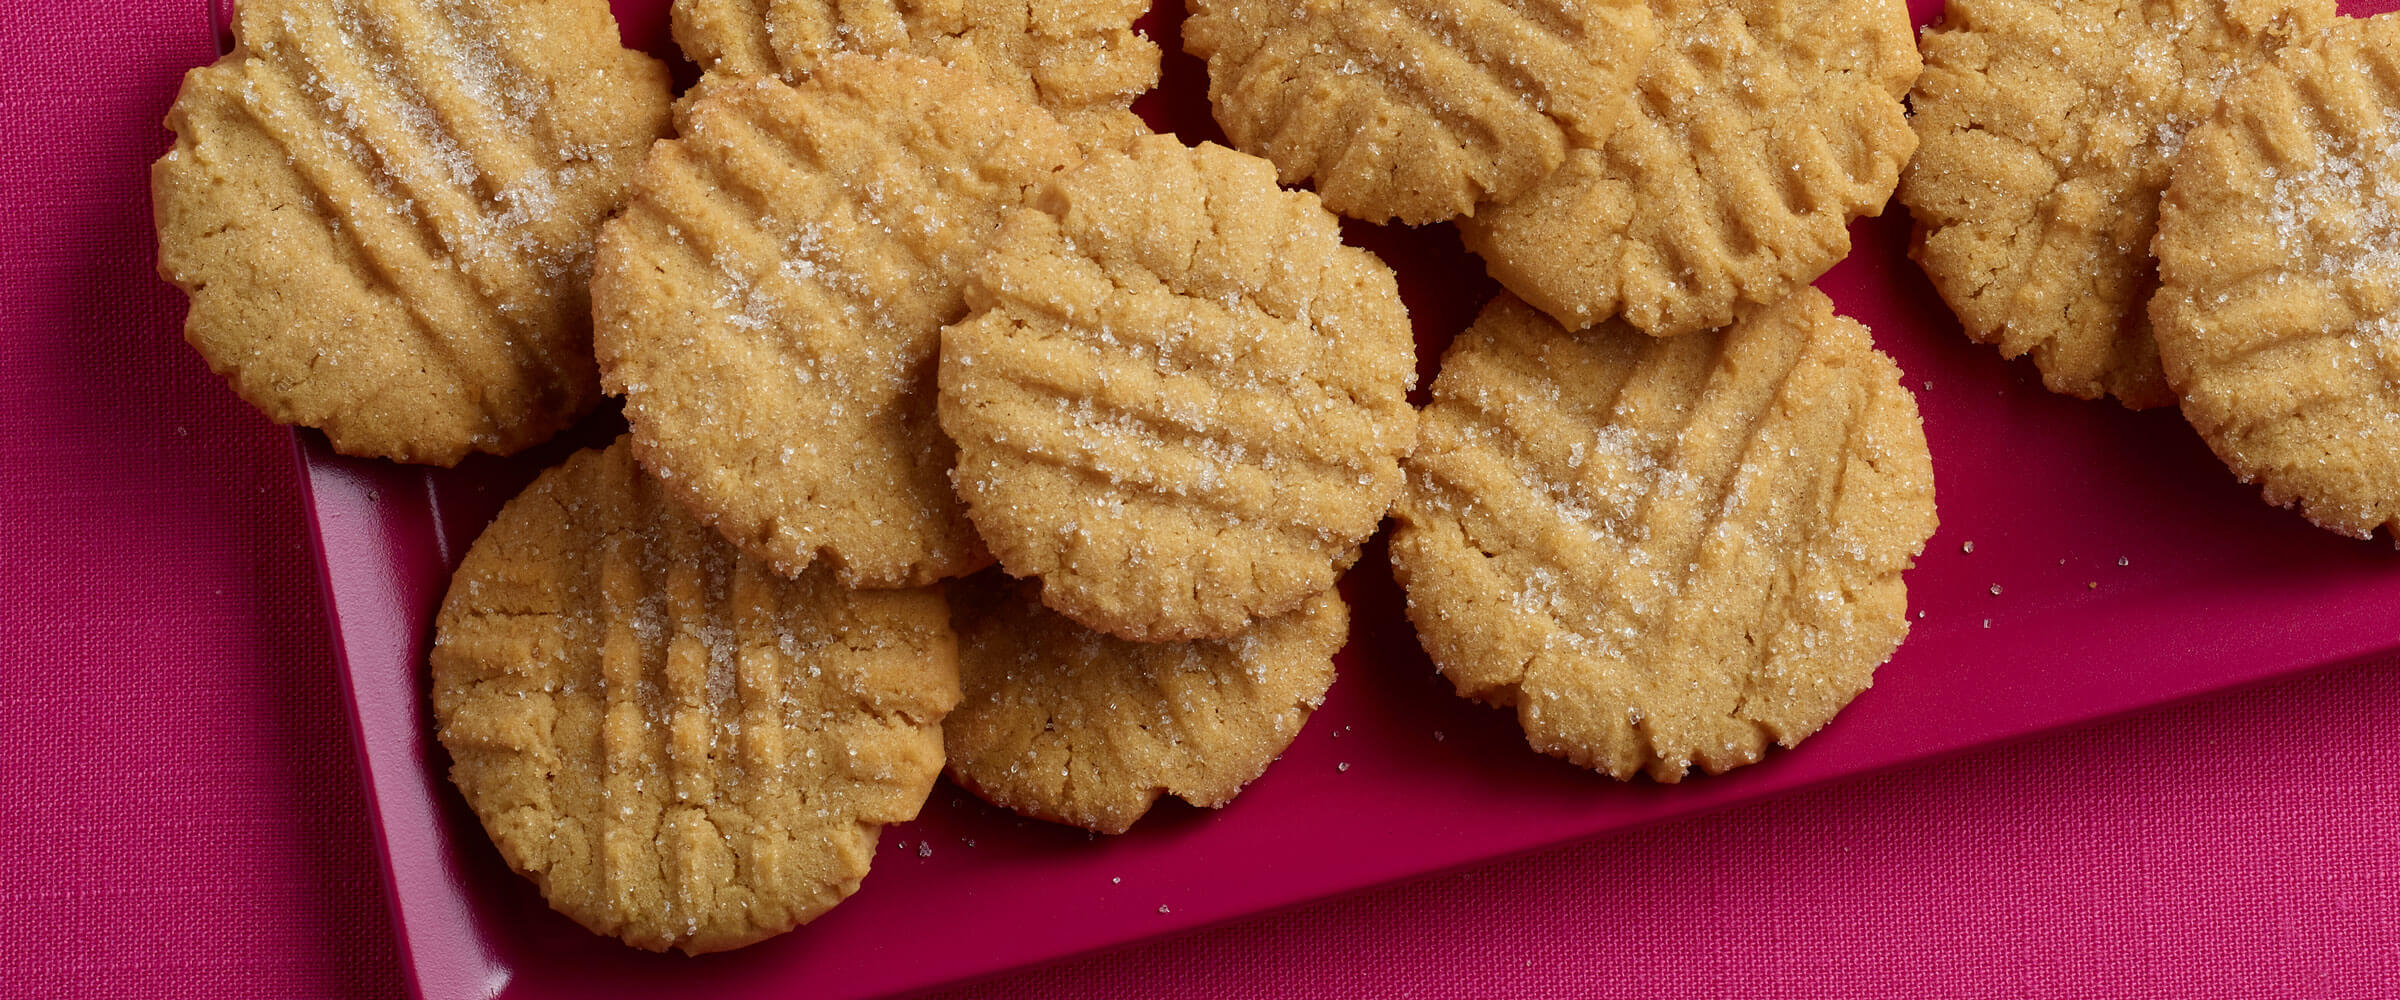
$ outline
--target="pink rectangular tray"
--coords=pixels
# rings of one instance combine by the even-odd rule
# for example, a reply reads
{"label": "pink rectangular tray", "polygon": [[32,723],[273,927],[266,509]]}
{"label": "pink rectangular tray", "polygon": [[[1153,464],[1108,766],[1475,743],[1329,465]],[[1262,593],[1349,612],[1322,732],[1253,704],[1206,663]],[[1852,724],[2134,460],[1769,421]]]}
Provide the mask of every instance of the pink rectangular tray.
{"label": "pink rectangular tray", "polygon": [[[944,782],[918,821],[886,830],[876,867],[857,896],[814,924],[746,951],[700,958],[642,953],[585,932],[547,909],[530,883],[508,871],[442,775],[448,762],[431,736],[423,667],[432,616],[450,569],[497,506],[544,464],[614,433],[610,413],[535,454],[437,472],[332,456],[314,433],[297,440],[374,823],[412,990],[428,1000],[641,994],[854,996],[927,987],[1718,807],[2400,647],[2400,558],[2387,541],[2351,542],[2314,529],[2236,484],[2171,410],[2140,413],[2045,394],[2028,370],[1967,342],[1904,252],[1908,221],[1897,209],[1855,227],[1857,252],[1818,284],[1900,361],[1919,396],[1936,468],[1943,527],[1909,578],[1914,632],[1871,690],[1805,746],[1732,774],[1669,786],[1615,782],[1530,752],[1509,716],[1456,699],[1416,647],[1377,543],[1343,584],[1358,611],[1331,697],[1278,765],[1222,812],[1166,804],[1122,838],[1096,838],[989,809]],[[1352,225],[1350,235],[1398,267],[1428,363],[1492,289],[1446,226],[1412,233]],[[1211,138],[1197,63],[1170,54],[1167,85],[1143,110],[1191,139]],[[629,39],[664,51],[664,0],[618,2]],[[1176,18],[1162,16],[1149,29],[1172,51]],[[1939,4],[1915,0],[1921,23]]]}

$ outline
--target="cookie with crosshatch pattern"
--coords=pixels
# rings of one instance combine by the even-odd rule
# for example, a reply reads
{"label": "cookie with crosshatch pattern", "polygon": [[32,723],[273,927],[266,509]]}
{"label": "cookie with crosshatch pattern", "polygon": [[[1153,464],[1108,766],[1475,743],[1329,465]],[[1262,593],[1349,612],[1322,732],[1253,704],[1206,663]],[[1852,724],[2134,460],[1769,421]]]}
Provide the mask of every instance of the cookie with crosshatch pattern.
{"label": "cookie with crosshatch pattern", "polygon": [[1582,327],[1620,315],[1634,328],[1663,337],[1730,324],[1742,305],[1779,303],[1849,254],[1848,223],[1881,212],[1916,144],[1900,100],[1920,71],[1917,50],[1903,0],[1650,0],[1659,43],[1638,79],[1636,107],[1602,144],[1576,146],[1557,170],[1521,195],[1485,206],[1458,222],[1465,243],[1506,288],[1567,326]]}
{"label": "cookie with crosshatch pattern", "polygon": [[543,4],[465,4],[415,0],[243,0],[233,23],[236,49],[212,65],[191,70],[166,120],[177,141],[151,170],[161,274],[192,297],[184,336],[243,398],[277,421],[319,428],[342,453],[450,466],[471,452],[511,453],[549,438],[598,402],[586,286],[594,233],[619,201],[643,150],[668,127],[669,78],[657,60],[622,48],[605,0],[564,0]]}
{"label": "cookie with crosshatch pattern", "polygon": [[1677,781],[1694,765],[1712,773],[1758,761],[1770,741],[1791,747],[1819,729],[1869,683],[1908,630],[1903,574],[1936,526],[1931,462],[1913,398],[1860,324],[1836,314],[1823,294],[1808,288],[1775,305],[1749,307],[1724,331],[1655,339],[1618,322],[1574,332],[1504,294],[1444,354],[1389,548],[1423,646],[1462,695],[1514,709],[1532,747],[1615,776]]}
{"label": "cookie with crosshatch pattern", "polygon": [[1423,224],[1471,213],[1479,202],[1515,197],[1558,166],[1573,145],[1598,146],[1636,98],[1631,84],[1656,40],[1643,0],[1605,0],[1568,4],[1490,0],[1278,2],[1195,0],[1183,33],[1187,50],[1207,60],[1214,116],[1237,147],[1274,161],[1286,183],[1310,182],[1330,210],[1367,221]]}
{"label": "cookie with crosshatch pattern", "polygon": [[1230,637],[1260,619],[1283,614],[1330,587],[1380,522],[1400,485],[1399,461],[1414,443],[1415,416],[1405,397],[1415,375],[1413,337],[1391,270],[1369,252],[1342,244],[1335,217],[1309,193],[1278,188],[1271,163],[1211,143],[1187,148],[1171,136],[1147,136],[1124,152],[1104,151],[1049,186],[1034,207],[1016,212],[967,287],[972,314],[942,331],[940,421],[960,450],[954,482],[980,535],[1009,574],[1042,580],[1042,602],[1086,626],[1137,641]]}
{"label": "cookie with crosshatch pattern", "polygon": [[770,0],[676,0],[671,10],[672,33],[683,51],[704,70],[727,75],[774,75],[797,84],[833,54],[905,52],[976,69],[994,83],[1059,115],[1086,142],[1117,142],[1146,130],[1129,111],[1132,101],[1157,83],[1161,56],[1155,43],[1131,27],[1149,6],[1141,0]]}
{"label": "cookie with crosshatch pattern", "polygon": [[810,921],[855,891],[869,867],[881,825],[914,819],[943,766],[940,720],[960,699],[954,636],[938,589],[852,591],[821,568],[789,579],[737,551],[665,495],[620,441],[608,449],[582,451],[544,474],[505,507],[465,556],[440,610],[430,665],[437,734],[453,760],[451,777],[510,866],[535,882],[551,906],[592,930],[647,949],[707,952],[742,946]]}
{"label": "cookie with crosshatch pattern", "polygon": [[1922,38],[1926,67],[1910,97],[1920,150],[1903,177],[1898,196],[1918,221],[1913,253],[1971,337],[2010,357],[2029,356],[2050,390],[2089,399],[2108,395],[2135,409],[2173,403],[2145,312],[2157,275],[2149,247],[2173,158],[2189,130],[2209,115],[2226,84],[2291,41],[2312,36],[2335,16],[2332,0],[2088,0],[2062,5],[2036,0],[1952,0],[1943,21]]}
{"label": "cookie with crosshatch pattern", "polygon": [[1295,739],[1334,680],[1333,654],[1346,642],[1349,610],[1337,592],[1322,593],[1293,612],[1261,621],[1228,639],[1139,644],[1092,631],[1040,605],[1038,585],[993,573],[951,586],[950,595],[959,642],[963,702],[943,721],[950,776],[985,800],[1029,816],[1112,834],[1125,832],[1164,794],[1209,809],[1224,806],[1267,769]]}
{"label": "cookie with crosshatch pattern", "polygon": [[2213,115],[2187,137],[2165,195],[2156,242],[2162,285],[2150,304],[2150,317],[2168,382],[2177,390],[2183,415],[2238,477],[2259,486],[2268,502],[2297,508],[2312,524],[2361,538],[2382,527],[2400,536],[2400,18],[2387,14],[2365,19],[2340,18],[2314,38],[2295,44],[2229,88]]}
{"label": "cookie with crosshatch pattern", "polygon": [[990,561],[950,484],[954,449],[936,422],[935,359],[941,327],[966,315],[965,285],[1009,211],[1080,158],[1076,145],[1053,116],[967,70],[915,56],[831,56],[802,84],[709,76],[677,105],[678,138],[659,142],[643,165],[625,210],[602,234],[593,282],[596,345],[604,385],[623,396],[636,453],[669,489],[744,550],[792,575],[822,561],[850,586],[912,586],[973,571]]}

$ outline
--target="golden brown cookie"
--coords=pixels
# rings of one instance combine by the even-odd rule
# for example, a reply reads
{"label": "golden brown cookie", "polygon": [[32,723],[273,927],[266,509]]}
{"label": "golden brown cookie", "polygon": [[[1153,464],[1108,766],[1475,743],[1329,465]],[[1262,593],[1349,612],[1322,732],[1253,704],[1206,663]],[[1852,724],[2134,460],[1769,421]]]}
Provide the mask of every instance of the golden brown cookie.
{"label": "golden brown cookie", "polygon": [[823,559],[846,586],[916,586],[989,563],[949,484],[954,450],[936,423],[934,381],[939,329],[967,312],[961,288],[1007,211],[1079,155],[1054,117],[965,71],[913,56],[838,56],[795,88],[768,78],[704,80],[677,108],[680,138],[659,143],[643,165],[627,209],[603,231],[593,283],[596,342],[605,385],[624,396],[638,456],[672,492],[749,553],[792,575]]}
{"label": "golden brown cookie", "polygon": [[939,590],[849,591],[821,570],[789,580],[744,557],[668,499],[620,443],[575,455],[512,500],[466,555],[441,610],[430,664],[438,735],[453,759],[452,778],[510,865],[537,883],[552,906],[592,930],[650,950],[716,951],[748,944],[813,919],[852,893],[868,870],[881,825],[914,819],[942,765],[940,720],[960,699],[955,642]]}
{"label": "golden brown cookie", "polygon": [[547,439],[597,402],[586,291],[592,239],[648,145],[668,127],[668,75],[657,61],[622,48],[605,0],[564,0],[543,4],[465,4],[418,0],[244,0],[237,9],[234,52],[188,74],[166,122],[178,138],[151,172],[161,274],[192,297],[184,335],[244,398],[278,421],[320,428],[340,452],[449,466],[473,451],[507,454]]}
{"label": "golden brown cookie", "polygon": [[1149,7],[1143,0],[933,0],[905,3],[882,0],[674,0],[671,19],[673,34],[682,50],[704,70],[731,75],[777,75],[789,82],[801,82],[832,54],[906,52],[979,69],[996,82],[1062,116],[1076,134],[1127,137],[1142,128],[1127,108],[1158,81],[1160,56],[1157,45],[1131,27]]}
{"label": "golden brown cookie", "polygon": [[1171,137],[1148,136],[1125,152],[1101,152],[1047,191],[1040,210],[1018,211],[967,291],[974,315],[942,333],[940,421],[960,448],[955,484],[984,540],[1010,574],[1042,578],[1044,603],[1089,627],[1138,641],[1230,637],[1256,619],[1281,615],[1328,588],[1378,524],[1400,486],[1399,463],[1414,441],[1414,415],[1404,396],[1414,379],[1413,339],[1391,270],[1369,252],[1341,245],[1336,220],[1309,193],[1279,190],[1269,163],[1210,143],[1188,149]]}
{"label": "golden brown cookie", "polygon": [[2089,399],[2111,394],[2133,409],[2172,404],[2144,309],[2158,277],[2148,249],[2171,162],[2186,133],[2212,110],[2225,83],[2296,37],[2311,35],[2335,17],[2332,0],[2076,0],[1951,0],[1943,22],[1922,38],[1926,68],[1910,97],[1921,148],[1904,175],[1898,196],[1917,218],[1914,254],[1972,338],[1996,346],[2006,358],[2029,355],[2052,391]]}
{"label": "golden brown cookie", "polygon": [[1712,773],[1757,761],[1770,740],[1790,747],[1816,731],[1867,685],[1907,632],[1903,575],[1936,526],[1932,471],[1914,400],[1861,324],[1836,315],[1823,294],[1808,288],[1774,306],[1746,307],[1736,325],[1706,334],[1658,340],[1616,323],[1573,333],[1505,294],[1446,352],[1391,538],[1391,558],[1425,649],[1462,695],[1514,708],[1533,748],[1624,779],[1642,771],[1675,782],[1694,764]]}
{"label": "golden brown cookie", "polygon": [[2297,507],[2314,524],[2344,534],[2365,538],[2382,525],[2400,535],[2400,18],[2386,15],[2360,20],[2340,18],[2314,39],[2295,45],[2230,87],[2210,118],[2187,137],[2167,189],[2155,243],[2162,283],[2149,308],[2164,370],[2190,423],[2242,481],[2259,484],[2270,503]]}
{"label": "golden brown cookie", "polygon": [[1312,182],[1328,209],[1368,221],[1422,224],[1471,213],[1479,202],[1514,198],[1561,164],[1571,146],[1599,146],[1634,99],[1632,84],[1655,40],[1643,0],[1604,0],[1567,4],[1493,0],[1327,0],[1317,3],[1193,0],[1184,33],[1186,50],[1207,60],[1214,116],[1237,147],[1276,162],[1285,183]]}
{"label": "golden brown cookie", "polygon": [[1576,147],[1558,170],[1524,194],[1459,221],[1464,240],[1502,285],[1572,328],[1622,315],[1633,327],[1663,337],[1732,323],[1741,304],[1778,303],[1848,255],[1850,220],[1879,213],[1916,144],[1900,101],[1920,69],[1907,12],[1901,0],[1651,0],[1659,42],[1641,76],[1636,108],[1600,147]]}
{"label": "golden brown cookie", "polygon": [[966,699],[943,723],[951,777],[982,798],[1025,815],[1112,834],[1125,832],[1163,793],[1209,809],[1226,805],[1290,746],[1334,680],[1333,654],[1346,642],[1348,610],[1338,593],[1324,592],[1291,613],[1259,622],[1230,639],[1136,644],[1087,629],[1039,604],[1038,585],[989,574],[952,589],[953,622],[960,640],[959,668]]}

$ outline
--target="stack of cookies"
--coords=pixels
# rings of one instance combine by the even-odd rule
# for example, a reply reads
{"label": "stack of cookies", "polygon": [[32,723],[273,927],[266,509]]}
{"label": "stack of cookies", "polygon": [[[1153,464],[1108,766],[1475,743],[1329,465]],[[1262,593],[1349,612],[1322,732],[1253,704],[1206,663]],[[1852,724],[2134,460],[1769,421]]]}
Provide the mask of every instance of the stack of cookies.
{"label": "stack of cookies", "polygon": [[[616,395],[626,432],[549,470],[504,509],[462,562],[436,622],[431,694],[457,784],[508,862],[585,926],[649,949],[724,950],[804,924],[858,888],[882,825],[914,818],[939,774],[1020,814],[1122,833],[1162,795],[1222,806],[1288,747],[1330,686],[1350,617],[1334,586],[1383,522],[1420,640],[1462,695],[1513,709],[1533,748],[1621,778],[1725,771],[1816,733],[1862,689],[1907,634],[1905,574],[1937,523],[1926,437],[1896,364],[1809,284],[1849,252],[1847,226],[1900,192],[1920,220],[1917,253],[1973,336],[2034,358],[2053,390],[2182,409],[2237,471],[2332,529],[2366,534],[2400,512],[2400,27],[2335,17],[2323,1],[1957,0],[1920,61],[1900,0],[1194,0],[1184,34],[1233,149],[1156,134],[1128,109],[1158,79],[1160,56],[1127,0],[973,0],[952,4],[676,0],[675,39],[705,75],[677,98],[660,63],[620,47],[604,0],[240,0],[235,52],[190,74],[169,120],[178,142],[154,167],[162,271],[193,297],[186,336],[241,393],[279,420],[321,428],[341,452],[444,465],[533,446]],[[1506,289],[1453,343],[1419,412],[1412,332],[1390,267],[1341,240],[1337,217],[1455,227]]]}
{"label": "stack of cookies", "polygon": [[1128,107],[1156,79],[1158,56],[1124,4],[1022,2],[880,9],[872,5],[677,3],[677,41],[708,72],[676,100],[658,63],[620,48],[603,0],[532,4],[389,0],[246,0],[231,56],[192,74],[170,120],[179,142],[156,167],[163,271],[194,296],[189,339],[249,398],[280,419],[322,428],[343,452],[438,464],[538,444],[610,394],[623,398],[626,434],[546,472],[503,510],[462,562],[436,624],[432,700],[457,784],[506,858],[569,917],[640,947],[701,952],[740,946],[813,919],[861,884],[881,825],[913,818],[945,765],[963,786],[1024,814],[1121,833],[1162,794],[1222,806],[1287,747],[1330,686],[1349,616],[1333,585],[1393,504],[1415,435],[1413,338],[1389,267],[1351,246],[1313,193],[1281,189],[1267,161],[1150,133]]}
{"label": "stack of cookies", "polygon": [[2365,538],[2381,527],[2400,533],[2400,173],[2400,20],[2339,17],[2331,0],[2123,2],[2119,0],[1951,0],[1943,23],[1924,37],[1928,68],[1911,98],[1924,148],[1899,191],[1918,221],[1915,255],[1971,336],[2010,357],[2030,356],[2049,390],[2088,399],[2111,396],[2134,409],[2174,404],[2241,480],[2328,530]]}
{"label": "stack of cookies", "polygon": [[1186,47],[1207,60],[1214,112],[1235,144],[1273,160],[1286,182],[1313,182],[1330,208],[1366,221],[1454,222],[1506,290],[1447,351],[1398,505],[1390,553],[1423,645],[1462,695],[1514,709],[1533,747],[1622,778],[1645,773],[1662,782],[1757,762],[1768,743],[1797,744],[1864,689],[1907,632],[1903,574],[1935,527],[1930,464],[1919,417],[1894,363],[1808,284],[1849,253],[1849,221],[1882,210],[1916,144],[1900,101],[1920,70],[1906,11],[1898,0],[1594,0],[1584,3],[1192,0]]}

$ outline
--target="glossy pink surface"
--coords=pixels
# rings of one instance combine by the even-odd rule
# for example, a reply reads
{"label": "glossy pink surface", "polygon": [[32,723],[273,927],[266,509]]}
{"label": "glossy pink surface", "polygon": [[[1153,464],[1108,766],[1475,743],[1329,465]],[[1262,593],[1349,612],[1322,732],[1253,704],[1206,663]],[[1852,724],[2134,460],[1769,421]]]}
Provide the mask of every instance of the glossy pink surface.
{"label": "glossy pink surface", "polygon": [[[2171,411],[2139,414],[2047,395],[2017,366],[1965,341],[1903,251],[1908,223],[1898,207],[1854,228],[1857,252],[1818,284],[1900,361],[1918,394],[1934,456],[1944,526],[1909,579],[1916,630],[1870,691],[1807,745],[1736,773],[1669,786],[1616,783],[1528,752],[1510,717],[1455,699],[1416,648],[1376,545],[1344,583],[1358,611],[1331,698],[1283,761],[1225,811],[1163,806],[1124,838],[1099,839],[996,812],[941,784],[920,821],[886,831],[883,852],[860,894],[812,926],[743,952],[697,959],[642,954],[588,934],[546,909],[529,883],[507,872],[441,774],[423,696],[423,647],[448,569],[499,503],[569,443],[515,460],[434,473],[334,457],[304,434],[301,457],[406,967],[422,997],[544,997],[671,989],[718,995],[858,995],[924,986],[1186,928],[1354,888],[1707,809],[2400,646],[2400,562],[2386,540],[2358,544],[2317,531],[2236,485]],[[1351,235],[1399,268],[1427,365],[1491,290],[1445,226],[1414,232],[1351,226]],[[1210,137],[1193,62],[1171,56],[1166,92],[1145,110],[1191,139]],[[618,3],[630,39],[662,38],[662,3]],[[575,444],[606,440],[609,417],[579,430]]]}

